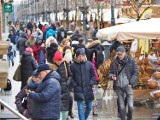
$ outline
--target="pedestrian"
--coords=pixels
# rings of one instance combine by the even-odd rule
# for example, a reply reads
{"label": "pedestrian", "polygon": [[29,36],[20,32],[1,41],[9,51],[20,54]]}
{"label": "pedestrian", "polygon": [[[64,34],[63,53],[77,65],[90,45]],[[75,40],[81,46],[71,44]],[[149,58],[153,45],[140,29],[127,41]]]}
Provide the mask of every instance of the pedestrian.
{"label": "pedestrian", "polygon": [[72,34],[71,39],[73,41],[78,41],[79,38],[83,37],[80,33],[80,31],[78,27],[77,27],[74,33]]}
{"label": "pedestrian", "polygon": [[45,61],[46,55],[45,44],[44,44],[41,36],[37,36],[36,39],[36,41],[34,45],[32,46],[34,57],[36,60],[38,64],[43,64],[47,61]]}
{"label": "pedestrian", "polygon": [[54,58],[53,58],[55,63],[57,67],[57,70],[56,70],[59,74],[61,78],[60,80],[61,90],[61,109],[60,116],[60,120],[66,120],[68,115],[69,107],[69,87],[68,87],[70,84],[72,77],[72,75],[69,64],[66,63],[68,62],[63,61],[63,57],[61,52],[59,51],[57,51],[54,56]]}
{"label": "pedestrian", "polygon": [[35,92],[30,90],[26,91],[26,92],[29,97],[33,102],[33,112],[31,118],[33,120],[59,120],[60,116],[61,97],[61,91],[60,82],[59,84],[60,77],[58,73],[54,71],[50,70],[49,65],[47,64],[43,64],[38,66],[37,71],[42,82],[38,87]]}
{"label": "pedestrian", "polygon": [[[110,68],[110,73],[109,77],[114,81],[114,89],[118,97],[118,101],[119,107],[120,116],[121,120],[131,120],[132,119],[133,109],[133,88],[137,86],[138,84],[137,80],[139,73],[139,69],[137,64],[134,59],[129,55],[126,54],[126,50],[124,46],[119,46],[116,50],[117,57],[112,61]],[[126,96],[128,107],[128,112],[126,112],[125,102],[125,98]],[[127,116],[127,119],[126,118]]]}
{"label": "pedestrian", "polygon": [[33,111],[33,102],[28,96],[27,98],[26,89],[28,90],[35,91],[37,89],[38,85],[42,84],[41,83],[37,73],[37,70],[35,70],[34,72],[33,70],[32,76],[28,79],[27,84],[16,96],[15,99],[15,103],[17,108],[20,113],[29,119],[30,118],[31,118]]}
{"label": "pedestrian", "polygon": [[[76,102],[77,100],[78,112],[79,120],[86,120],[88,117],[92,109],[92,102],[94,99],[93,91],[92,88],[95,83],[96,83],[94,70],[93,69],[91,62],[87,61],[85,53],[85,49],[83,48],[78,48],[76,52],[76,58],[71,66],[71,70],[73,75],[71,85],[73,86],[74,90],[74,98]],[[86,107],[84,110],[84,106],[86,105]]]}
{"label": "pedestrian", "polygon": [[67,33],[63,26],[61,26],[58,31],[57,34],[57,40],[59,45],[60,45],[63,39],[66,38],[67,38]]}
{"label": "pedestrian", "polygon": [[37,68],[37,64],[36,61],[32,55],[33,54],[33,50],[32,49],[28,47],[28,48],[25,49],[25,51],[22,56],[21,61],[21,89],[23,89],[23,88],[27,83],[28,78],[31,76],[33,71]]}

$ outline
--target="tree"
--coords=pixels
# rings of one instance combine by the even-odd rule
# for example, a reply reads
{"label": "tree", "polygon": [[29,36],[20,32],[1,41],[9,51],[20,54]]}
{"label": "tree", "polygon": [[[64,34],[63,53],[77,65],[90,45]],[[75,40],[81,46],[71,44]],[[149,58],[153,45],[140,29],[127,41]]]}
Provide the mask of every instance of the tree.
{"label": "tree", "polygon": [[[147,10],[153,6],[156,2],[156,0],[127,0],[123,1],[123,4],[121,5],[126,6],[127,6],[127,9],[125,8],[122,9],[122,11],[126,16],[130,18],[135,19],[138,21],[139,21]],[[136,15],[134,15],[130,12],[132,11],[135,12]]]}

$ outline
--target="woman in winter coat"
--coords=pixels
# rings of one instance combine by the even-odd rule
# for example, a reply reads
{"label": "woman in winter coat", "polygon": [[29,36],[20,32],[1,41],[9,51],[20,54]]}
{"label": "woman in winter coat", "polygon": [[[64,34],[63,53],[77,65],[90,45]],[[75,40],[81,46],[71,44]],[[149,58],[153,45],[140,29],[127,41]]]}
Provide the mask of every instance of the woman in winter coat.
{"label": "woman in winter coat", "polygon": [[35,58],[38,64],[44,64],[45,62],[46,55],[44,54],[46,54],[45,45],[46,44],[42,43],[42,37],[41,36],[37,36],[35,44],[32,46],[34,58]]}
{"label": "woman in winter coat", "polygon": [[63,62],[63,57],[61,52],[59,51],[58,50],[55,54],[54,58],[53,58],[55,63],[57,66],[57,71],[61,77],[60,81],[61,89],[61,109],[60,116],[60,120],[66,120],[68,115],[69,107],[69,91],[68,87],[71,81],[72,75],[69,65],[64,61]]}
{"label": "woman in winter coat", "polygon": [[[26,86],[16,95],[15,100],[16,98],[15,103],[17,108],[19,112],[25,116],[25,117],[30,118],[31,118],[33,111],[32,106],[33,108],[33,101],[28,97],[26,93],[26,89],[28,90],[35,91],[37,88],[39,84],[41,84],[39,77],[38,78],[37,74],[38,76],[37,71],[36,69],[32,74],[32,77],[29,78]],[[25,103],[24,101],[22,105],[22,102],[25,98]]]}
{"label": "woman in winter coat", "polygon": [[31,49],[34,44],[35,44],[36,40],[34,35],[30,35],[32,36],[25,42],[25,46],[27,47],[31,47]]}
{"label": "woman in winter coat", "polygon": [[17,43],[17,47],[19,51],[21,56],[22,56],[23,52],[24,52],[26,47],[25,46],[25,42],[26,42],[28,38],[27,39],[27,34],[23,32],[21,34],[20,32],[19,38]]}
{"label": "woman in winter coat", "polygon": [[32,57],[33,51],[31,48],[26,48],[26,49],[22,56],[21,61],[21,82],[22,80],[21,85],[21,90],[27,83],[27,81],[30,76],[31,76],[33,71],[37,68],[37,64],[33,56]]}

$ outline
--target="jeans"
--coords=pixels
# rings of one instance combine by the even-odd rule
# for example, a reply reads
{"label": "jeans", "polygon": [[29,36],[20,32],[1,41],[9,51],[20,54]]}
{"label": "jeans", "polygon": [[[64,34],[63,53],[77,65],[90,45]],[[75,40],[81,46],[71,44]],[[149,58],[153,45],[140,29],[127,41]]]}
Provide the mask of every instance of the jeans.
{"label": "jeans", "polygon": [[[121,120],[126,120],[126,116],[127,118],[127,120],[131,120],[132,119],[133,107],[133,91],[131,87],[128,86],[123,88],[116,87],[116,93],[118,97],[119,110],[120,114]],[[126,112],[126,106],[125,105],[127,104],[124,102],[127,101],[128,107],[128,115]],[[125,99],[126,96],[126,100]]]}
{"label": "jeans", "polygon": [[7,58],[9,62],[9,66],[10,64],[10,60],[12,63],[12,67],[14,65],[14,61],[13,58],[14,60],[14,55],[13,54],[11,55],[7,55]]}
{"label": "jeans", "polygon": [[79,120],[86,120],[88,117],[92,109],[92,101],[85,102],[86,106],[86,110],[84,107],[84,101],[77,101],[78,110]]}

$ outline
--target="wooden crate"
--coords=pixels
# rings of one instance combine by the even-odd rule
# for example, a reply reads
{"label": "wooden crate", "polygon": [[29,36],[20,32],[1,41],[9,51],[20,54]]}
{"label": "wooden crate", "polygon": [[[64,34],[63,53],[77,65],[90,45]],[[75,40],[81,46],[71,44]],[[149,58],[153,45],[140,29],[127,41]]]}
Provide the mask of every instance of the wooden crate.
{"label": "wooden crate", "polygon": [[8,61],[0,60],[0,88],[5,88],[7,84],[7,80],[8,76],[9,65]]}

